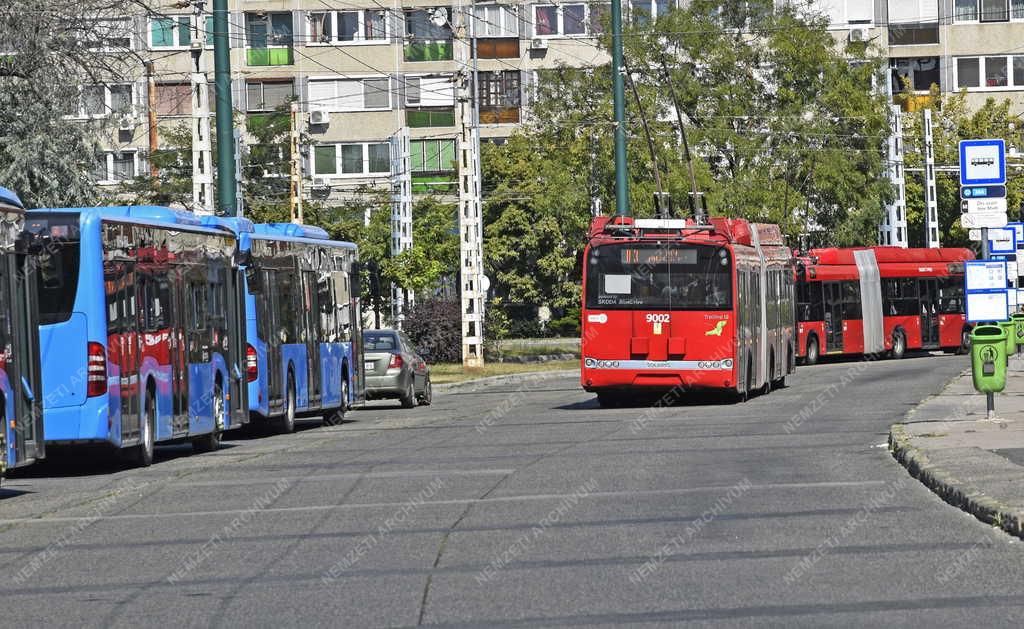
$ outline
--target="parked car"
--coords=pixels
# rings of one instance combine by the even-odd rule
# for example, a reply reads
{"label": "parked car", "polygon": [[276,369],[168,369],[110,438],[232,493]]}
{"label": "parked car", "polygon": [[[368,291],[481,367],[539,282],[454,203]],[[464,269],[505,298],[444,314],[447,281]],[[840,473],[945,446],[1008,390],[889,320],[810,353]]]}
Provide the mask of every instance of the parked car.
{"label": "parked car", "polygon": [[402,331],[387,329],[365,330],[363,334],[364,365],[367,399],[398,398],[404,408],[411,408],[417,405],[429,405],[432,400],[432,389],[428,367],[424,359],[417,353],[411,340]]}

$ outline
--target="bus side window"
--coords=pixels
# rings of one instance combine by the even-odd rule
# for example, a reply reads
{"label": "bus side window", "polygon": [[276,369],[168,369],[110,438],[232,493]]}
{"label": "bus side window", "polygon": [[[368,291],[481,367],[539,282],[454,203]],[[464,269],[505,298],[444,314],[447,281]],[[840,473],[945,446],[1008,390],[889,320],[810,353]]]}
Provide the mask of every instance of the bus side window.
{"label": "bus side window", "polygon": [[322,272],[317,275],[316,283],[318,307],[318,322],[320,339],[325,342],[337,342],[337,333],[335,321],[335,305],[330,274]]}

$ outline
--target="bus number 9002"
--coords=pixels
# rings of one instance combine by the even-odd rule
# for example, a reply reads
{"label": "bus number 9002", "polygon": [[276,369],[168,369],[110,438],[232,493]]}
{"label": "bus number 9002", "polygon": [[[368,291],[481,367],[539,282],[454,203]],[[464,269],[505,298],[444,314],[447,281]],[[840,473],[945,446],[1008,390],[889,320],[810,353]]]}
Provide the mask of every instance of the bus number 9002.
{"label": "bus number 9002", "polygon": [[670,314],[646,314],[646,323],[670,323]]}

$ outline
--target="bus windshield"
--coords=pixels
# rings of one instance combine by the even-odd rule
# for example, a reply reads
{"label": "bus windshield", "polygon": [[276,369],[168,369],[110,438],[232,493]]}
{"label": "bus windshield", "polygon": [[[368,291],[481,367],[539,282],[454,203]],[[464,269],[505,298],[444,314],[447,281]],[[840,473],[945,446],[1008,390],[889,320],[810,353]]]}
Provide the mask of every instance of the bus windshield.
{"label": "bus windshield", "polygon": [[60,216],[51,218],[30,218],[26,220],[26,231],[39,241],[40,253],[38,260],[37,285],[40,324],[60,323],[69,319],[73,310],[78,284],[80,253],[78,216]]}
{"label": "bus windshield", "polygon": [[707,245],[624,243],[596,246],[590,250],[587,262],[587,308],[601,309],[704,310],[730,310],[732,305],[731,259],[727,248]]}

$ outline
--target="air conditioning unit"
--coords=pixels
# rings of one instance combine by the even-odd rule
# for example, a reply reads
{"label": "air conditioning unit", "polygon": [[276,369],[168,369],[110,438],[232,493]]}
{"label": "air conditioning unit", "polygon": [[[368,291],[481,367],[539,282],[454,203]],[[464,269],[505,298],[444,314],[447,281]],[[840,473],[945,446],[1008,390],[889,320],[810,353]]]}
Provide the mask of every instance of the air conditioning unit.
{"label": "air conditioning unit", "polygon": [[850,29],[849,38],[849,42],[867,42],[870,37],[870,32],[868,28],[860,27]]}
{"label": "air conditioning unit", "polygon": [[330,179],[323,177],[314,177],[312,180],[312,188],[319,190],[328,190],[331,188]]}
{"label": "air conditioning unit", "polygon": [[548,50],[548,41],[543,38],[533,38],[531,42],[530,49],[535,50]]}
{"label": "air conditioning unit", "polygon": [[309,123],[315,125],[325,125],[329,124],[330,120],[329,112],[322,110],[311,110],[309,113]]}

